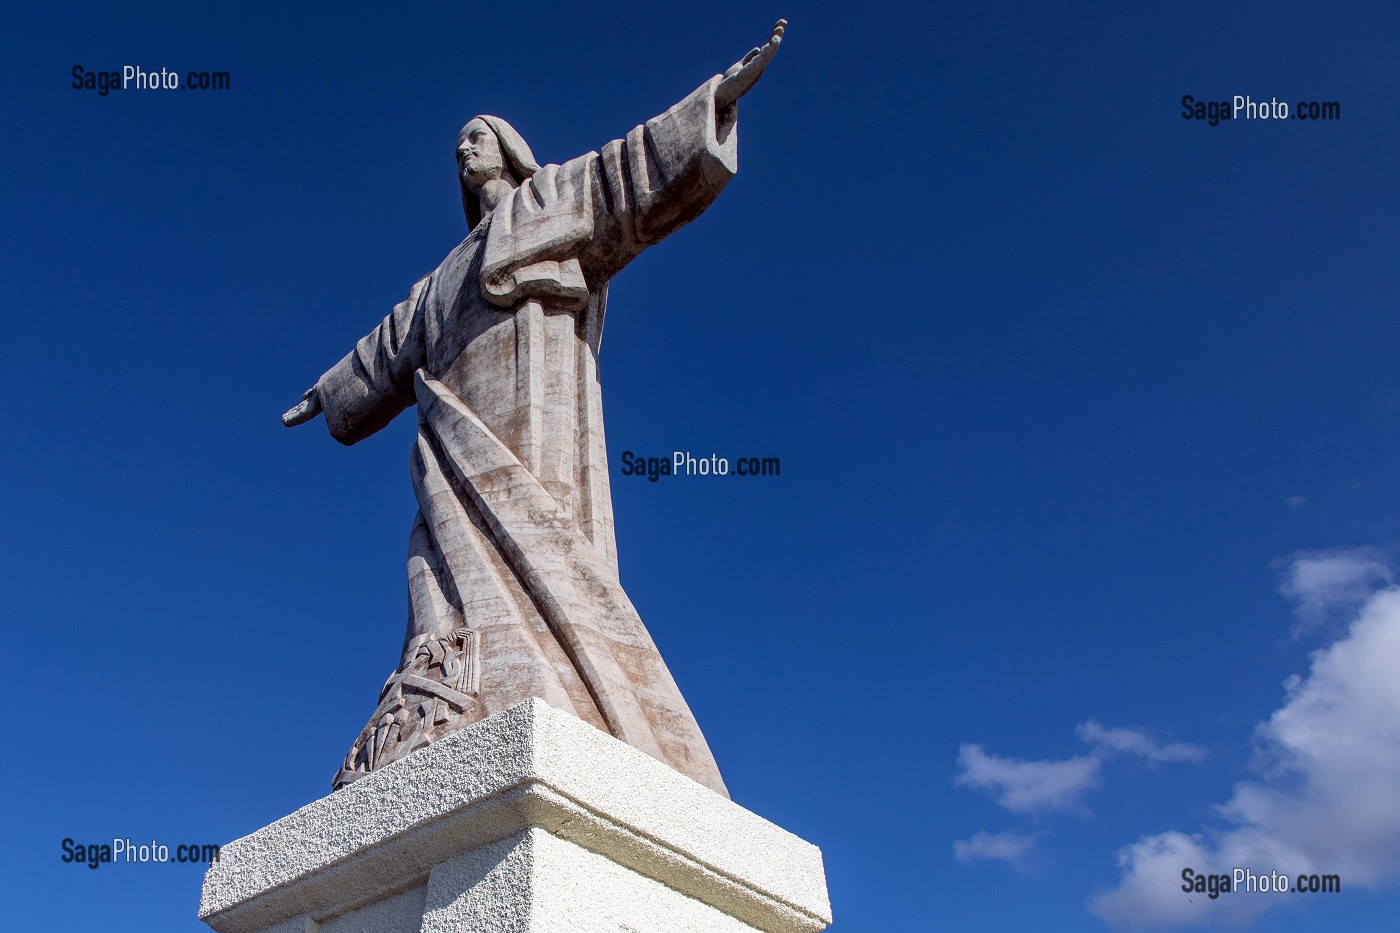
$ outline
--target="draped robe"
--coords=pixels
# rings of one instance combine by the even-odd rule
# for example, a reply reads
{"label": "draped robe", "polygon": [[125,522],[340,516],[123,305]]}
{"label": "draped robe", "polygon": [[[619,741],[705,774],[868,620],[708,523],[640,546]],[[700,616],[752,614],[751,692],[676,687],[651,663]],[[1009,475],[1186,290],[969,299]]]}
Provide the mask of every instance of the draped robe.
{"label": "draped robe", "polygon": [[410,466],[419,510],[409,539],[409,622],[400,666],[385,685],[378,706],[333,782],[336,787],[508,706],[536,696],[593,724],[719,793],[728,796],[708,745],[640,618],[619,583],[597,363],[609,279],[642,250],[701,214],[738,168],[735,108],[716,109],[716,76],[670,110],[602,148],[560,165],[546,165],[504,198],[390,314],[315,386],[334,438],[353,445],[416,403],[418,431]]}

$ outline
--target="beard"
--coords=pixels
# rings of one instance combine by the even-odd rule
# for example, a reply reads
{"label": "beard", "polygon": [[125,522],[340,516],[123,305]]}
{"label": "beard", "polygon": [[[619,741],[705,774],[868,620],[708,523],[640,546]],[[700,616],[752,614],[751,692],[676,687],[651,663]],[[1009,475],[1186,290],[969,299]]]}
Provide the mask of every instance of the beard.
{"label": "beard", "polygon": [[476,189],[487,182],[505,177],[504,166],[476,156],[466,157],[462,162],[460,173],[461,180],[470,188]]}

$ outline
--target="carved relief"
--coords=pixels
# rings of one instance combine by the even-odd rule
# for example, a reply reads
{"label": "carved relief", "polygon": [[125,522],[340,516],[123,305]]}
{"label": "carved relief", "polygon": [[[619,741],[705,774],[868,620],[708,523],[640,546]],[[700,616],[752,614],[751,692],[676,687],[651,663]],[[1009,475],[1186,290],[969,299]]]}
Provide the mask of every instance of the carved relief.
{"label": "carved relief", "polygon": [[460,728],[459,720],[471,721],[480,717],[476,708],[480,677],[480,633],[468,628],[458,628],[448,637],[427,634],[413,639],[405,653],[411,659],[385,682],[375,714],[351,748],[342,767],[333,782],[336,787],[344,786],[387,762],[392,761]]}

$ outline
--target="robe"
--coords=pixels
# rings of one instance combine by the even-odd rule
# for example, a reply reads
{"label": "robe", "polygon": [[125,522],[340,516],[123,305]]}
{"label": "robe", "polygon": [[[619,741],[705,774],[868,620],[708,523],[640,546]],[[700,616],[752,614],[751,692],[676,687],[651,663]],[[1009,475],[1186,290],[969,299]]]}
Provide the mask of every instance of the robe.
{"label": "robe", "polygon": [[381,692],[380,702],[333,782],[336,787],[524,699],[537,697],[627,742],[720,794],[728,796],[709,747],[646,629],[619,582],[597,362],[609,279],[636,255],[702,213],[738,169],[735,108],[716,109],[716,76],[670,110],[596,151],[559,165],[546,165],[506,196],[386,318],[315,385],[333,437],[348,445],[371,435],[412,404],[419,410],[410,470],[419,509],[411,531],[408,560],[409,621],[401,662]]}

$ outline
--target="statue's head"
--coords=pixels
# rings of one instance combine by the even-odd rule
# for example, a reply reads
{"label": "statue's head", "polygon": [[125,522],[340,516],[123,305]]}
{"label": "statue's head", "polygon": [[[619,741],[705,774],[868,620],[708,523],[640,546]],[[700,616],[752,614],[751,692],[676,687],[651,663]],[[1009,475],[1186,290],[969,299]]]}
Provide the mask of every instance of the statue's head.
{"label": "statue's head", "polygon": [[478,115],[466,124],[458,134],[456,151],[459,179],[469,229],[474,228],[482,216],[480,193],[482,186],[493,180],[504,180],[517,187],[539,170],[531,150],[517,131],[506,121],[491,115]]}

